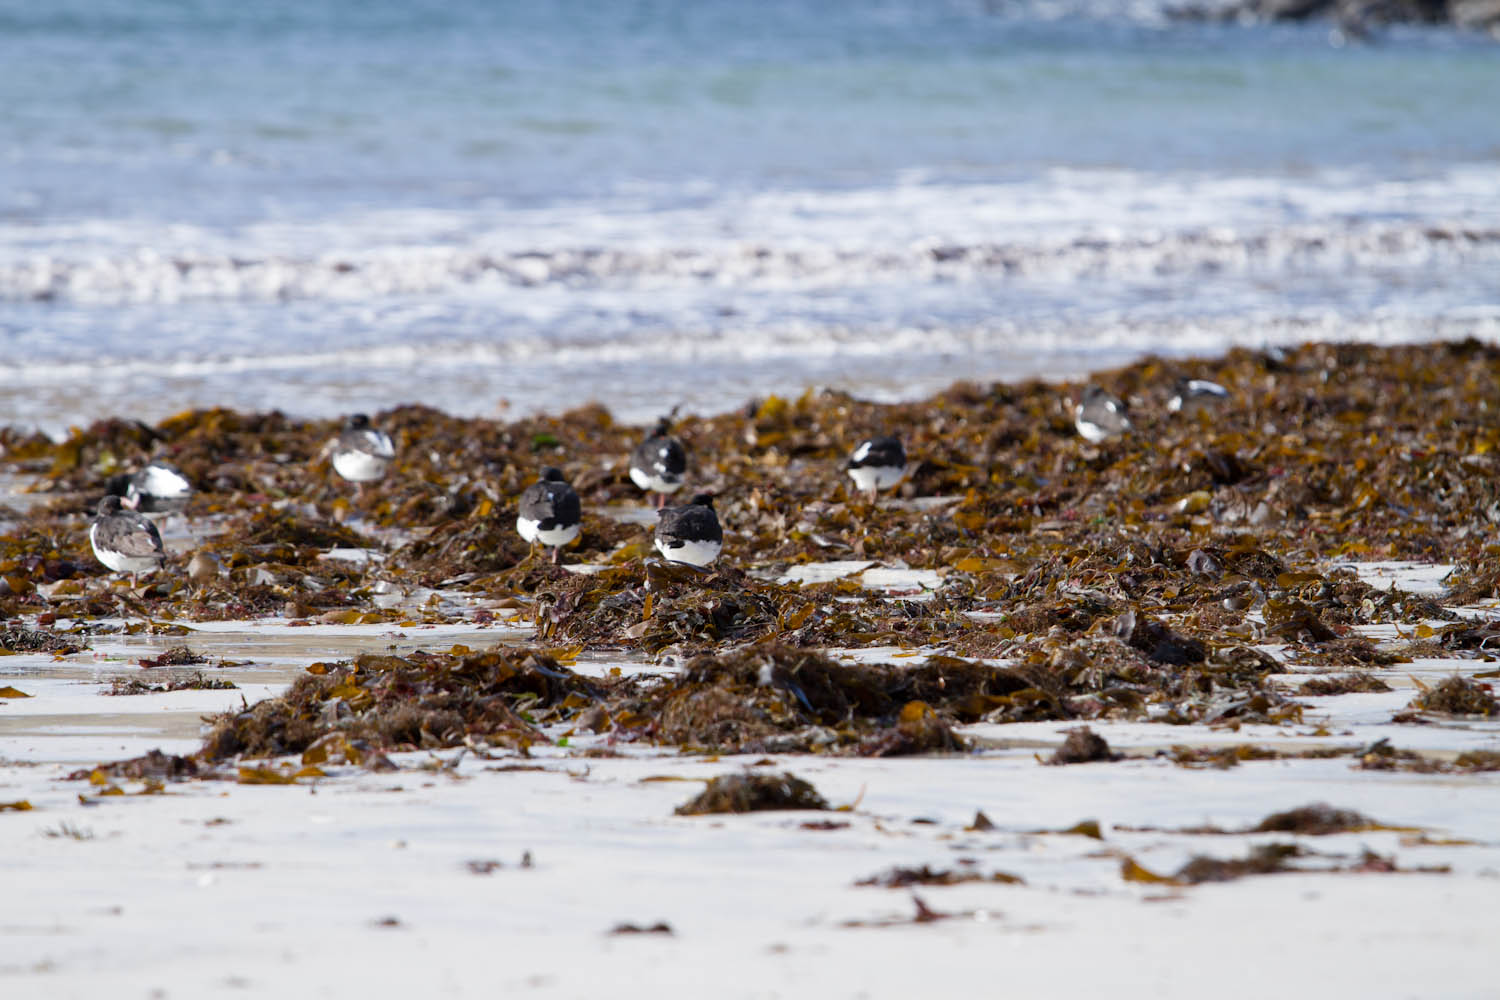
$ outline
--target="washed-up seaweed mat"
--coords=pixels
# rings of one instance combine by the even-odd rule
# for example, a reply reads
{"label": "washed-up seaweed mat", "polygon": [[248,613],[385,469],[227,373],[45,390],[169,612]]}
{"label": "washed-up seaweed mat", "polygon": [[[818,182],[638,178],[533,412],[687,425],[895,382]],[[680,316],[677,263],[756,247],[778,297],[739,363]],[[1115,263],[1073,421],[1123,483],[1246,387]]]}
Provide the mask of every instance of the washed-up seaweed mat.
{"label": "washed-up seaweed mat", "polygon": [[[534,659],[558,647],[729,657],[716,671],[677,681],[677,700],[659,692],[569,690],[559,722],[597,709],[612,730],[687,746],[955,750],[949,726],[973,719],[1148,717],[1164,721],[1295,720],[1300,706],[1265,679],[1279,668],[1258,646],[1282,644],[1299,663],[1377,671],[1412,655],[1488,656],[1489,625],[1457,620],[1450,607],[1496,598],[1500,583],[1500,351],[1470,342],[1393,348],[1315,344],[1278,356],[1240,350],[1210,361],[1146,361],[1094,379],[1130,403],[1135,433],[1095,446],[1073,432],[1070,409],[1082,386],[1046,383],[957,385],[930,400],[882,406],[831,391],[749,401],[741,410],[677,423],[692,458],[690,490],[713,490],[726,531],[725,553],[713,571],[697,572],[653,559],[648,527],[603,516],[605,507],[640,502],[624,459],[641,434],[597,407],[503,423],[405,406],[375,416],[399,446],[390,475],[358,492],[334,477],[321,453],[336,424],[218,410],[186,412],[152,427],[120,419],[78,429],[60,443],[12,429],[0,431],[1,462],[50,498],[24,512],[0,510],[0,613],[38,627],[133,616],[139,628],[170,630],[174,621],[264,617],[374,624],[452,621],[471,612],[452,602],[394,606],[380,595],[443,589],[519,613],[538,628]],[[200,541],[138,589],[110,579],[88,553],[87,514],[109,479],[154,457],[174,462],[200,487],[186,514]],[[840,697],[822,704],[800,683],[761,683],[798,649],[893,645],[931,653],[955,689],[900,691],[900,679],[839,681]],[[514,532],[515,499],[544,464],[562,467],[584,498],[585,531],[564,557],[599,570],[574,574],[531,555]],[[443,745],[467,738],[531,739],[514,690],[498,689],[479,715],[443,704],[414,724],[381,722],[353,737],[372,747]],[[842,460],[864,435],[891,431],[904,438],[913,466],[895,497],[873,505],[851,491]],[[1443,600],[1368,586],[1341,562],[1378,559],[1436,560],[1457,566]],[[789,566],[852,559],[938,574],[936,589],[870,590],[857,575],[817,584],[778,583]],[[382,696],[422,698],[431,664],[380,668],[355,660],[322,676],[342,678],[333,723],[375,676]],[[1178,375],[1213,378],[1232,394],[1219,411],[1186,417],[1168,413],[1165,403]],[[1356,625],[1397,622],[1407,639],[1378,646],[1357,634]],[[242,750],[298,752],[298,739]],[[328,559],[334,550],[364,552],[367,559]],[[705,735],[701,719],[729,720]]]}

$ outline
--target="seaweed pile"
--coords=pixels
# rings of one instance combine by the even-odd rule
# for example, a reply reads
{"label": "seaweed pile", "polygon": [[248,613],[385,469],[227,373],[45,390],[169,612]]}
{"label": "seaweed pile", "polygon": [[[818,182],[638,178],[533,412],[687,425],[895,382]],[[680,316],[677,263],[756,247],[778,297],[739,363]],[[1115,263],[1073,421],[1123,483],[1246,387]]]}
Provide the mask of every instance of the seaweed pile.
{"label": "seaweed pile", "polygon": [[335,664],[314,663],[283,695],[216,718],[202,755],[210,762],[241,756],[278,756],[334,747],[347,759],[370,749],[412,749],[460,746],[525,749],[551,740],[538,727],[560,723],[568,734],[603,733],[613,742],[657,742],[719,752],[819,751],[882,755],[962,749],[944,718],[975,719],[998,697],[984,692],[1004,688],[1007,674],[978,663],[937,656],[904,672],[841,662],[814,651],[772,643],[691,659],[678,678],[585,677],[565,666],[569,651],[498,647],[480,652],[413,653],[409,656],[367,655]]}
{"label": "seaweed pile", "polygon": [[[338,424],[216,409],[179,414],[154,427],[117,419],[74,430],[64,442],[0,428],[0,468],[31,479],[45,499],[24,513],[0,510],[0,617],[38,622],[141,616],[160,631],[175,620],[280,617],[351,623],[485,621],[504,608],[535,622],[538,642],[693,658],[671,691],[580,681],[538,645],[524,670],[502,652],[357,660],[302,679],[287,696],[311,700],[285,717],[258,705],[260,742],[224,725],[210,755],[300,752],[335,727],[352,746],[445,746],[480,739],[525,746],[538,719],[564,721],[592,710],[601,728],[687,746],[897,752],[958,748],[951,726],[976,720],[1143,718],[1175,723],[1294,722],[1302,708],[1268,679],[1279,667],[1254,645],[1281,642],[1295,661],[1349,671],[1348,689],[1376,687],[1369,672],[1412,655],[1485,657],[1498,644],[1493,625],[1459,621],[1440,601],[1361,583],[1347,561],[1394,558],[1454,563],[1450,603],[1500,598],[1500,348],[1472,341],[1404,347],[1316,344],[1273,354],[1239,349],[1215,360],[1147,360],[1094,379],[1130,405],[1136,433],[1093,445],[1073,431],[1072,404],[1081,387],[1042,382],[956,386],[928,400],[883,406],[829,390],[754,401],[732,412],[680,422],[693,488],[716,492],[726,551],[711,572],[661,562],[651,555],[649,527],[604,515],[608,506],[641,503],[625,459],[641,431],[619,425],[599,406],[508,422],[453,417],[427,407],[403,406],[375,416],[398,446],[390,474],[356,492],[333,475],[322,452]],[[89,554],[86,515],[109,479],[155,458],[173,462],[199,487],[185,512],[200,541],[139,589],[111,579]],[[515,500],[544,464],[561,467],[584,500],[584,531],[564,557],[592,564],[590,574],[569,572],[533,557],[514,531]],[[895,498],[871,505],[843,475],[852,443],[885,432],[900,434],[913,463]],[[798,564],[851,559],[937,573],[937,589],[899,595],[865,587],[857,573],[823,584],[787,582]],[[897,670],[837,663],[808,650],[871,644],[946,653]],[[1230,392],[1214,412],[1169,414],[1166,402],[1178,376],[1212,379]],[[476,612],[439,600],[399,606],[381,596],[436,589],[469,596],[490,609]],[[1373,645],[1350,628],[1383,621],[1412,627],[1408,644]],[[406,706],[407,716],[358,723],[366,702]]]}
{"label": "seaweed pile", "polygon": [[[1189,675],[1160,670],[1134,680],[1114,679],[1101,697],[1099,684],[1042,664],[1008,666],[938,654],[900,666],[846,662],[815,651],[772,640],[691,658],[672,676],[586,678],[565,665],[578,650],[504,645],[481,651],[416,652],[406,656],[368,654],[340,663],[314,663],[283,695],[216,718],[203,752],[207,760],[298,754],[332,737],[340,748],[403,750],[467,746],[503,747],[524,752],[536,743],[551,743],[541,728],[556,725],[565,737],[601,733],[609,744],[643,742],[713,753],[806,752],[871,756],[963,751],[967,746],[953,727],[978,722],[1137,718],[1166,722],[1284,721],[1297,718],[1301,707],[1273,690],[1256,668],[1206,667]],[[1118,759],[1105,749],[1083,759]]]}
{"label": "seaweed pile", "polygon": [[789,773],[779,775],[759,774],[732,774],[712,778],[702,793],[677,808],[675,814],[684,816],[775,810],[828,810],[828,803],[811,784]]}

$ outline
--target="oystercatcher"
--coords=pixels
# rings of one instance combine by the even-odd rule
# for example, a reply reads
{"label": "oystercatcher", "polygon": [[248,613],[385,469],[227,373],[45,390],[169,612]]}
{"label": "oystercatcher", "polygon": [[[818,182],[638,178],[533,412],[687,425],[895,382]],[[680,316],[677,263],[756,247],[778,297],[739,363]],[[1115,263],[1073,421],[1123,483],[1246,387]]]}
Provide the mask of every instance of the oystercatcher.
{"label": "oystercatcher", "polygon": [[131,588],[136,586],[138,573],[160,568],[164,562],[164,552],[161,537],[154,523],[142,514],[122,509],[120,497],[106,494],[98,503],[96,516],[91,525],[89,535],[91,546],[97,559],[111,571],[131,573]]}
{"label": "oystercatcher", "polygon": [[1229,399],[1229,391],[1220,384],[1207,380],[1182,377],[1176,381],[1174,394],[1168,403],[1168,412],[1190,414],[1215,407]]}
{"label": "oystercatcher", "polygon": [[696,494],[689,505],[659,509],[654,539],[655,546],[667,560],[702,567],[711,564],[721,552],[723,533],[713,506],[714,494]]}
{"label": "oystercatcher", "polygon": [[394,446],[388,435],[372,426],[367,415],[360,413],[347,418],[342,433],[330,444],[333,468],[341,477],[362,487],[364,483],[378,480],[383,477],[395,454]]}
{"label": "oystercatcher", "polygon": [[686,468],[686,452],[680,440],[670,435],[671,422],[667,416],[659,419],[652,433],[631,452],[629,474],[632,481],[650,497],[655,493],[654,504],[658,509],[664,507],[668,496],[682,485]]}
{"label": "oystercatcher", "polygon": [[899,482],[904,474],[907,460],[905,450],[900,440],[893,436],[877,436],[862,441],[851,454],[845,469],[858,489],[868,493],[872,505],[879,491],[893,486]]}
{"label": "oystercatcher", "polygon": [[560,562],[560,547],[572,541],[579,535],[581,527],[581,506],[579,496],[556,467],[542,469],[541,478],[525,490],[520,499],[516,527],[522,538],[534,547],[538,542],[553,549],[553,564]]}
{"label": "oystercatcher", "polygon": [[1089,386],[1074,411],[1076,429],[1081,436],[1091,443],[1098,443],[1131,430],[1131,425],[1124,402],[1098,386]]}
{"label": "oystercatcher", "polygon": [[123,505],[144,514],[169,514],[182,512],[193,492],[193,486],[180,470],[168,463],[160,460],[153,460],[125,481]]}

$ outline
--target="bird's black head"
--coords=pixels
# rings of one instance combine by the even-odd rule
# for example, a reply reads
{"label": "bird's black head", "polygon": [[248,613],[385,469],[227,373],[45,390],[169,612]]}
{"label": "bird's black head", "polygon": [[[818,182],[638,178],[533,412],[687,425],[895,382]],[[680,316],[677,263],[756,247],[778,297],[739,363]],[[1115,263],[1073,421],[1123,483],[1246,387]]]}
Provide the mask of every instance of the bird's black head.
{"label": "bird's black head", "polygon": [[559,468],[549,466],[542,469],[540,477],[542,481],[557,482],[566,482],[564,475]]}
{"label": "bird's black head", "polygon": [[693,496],[690,502],[693,505],[700,505],[712,508],[715,500],[715,494],[711,493],[700,493]]}
{"label": "bird's black head", "polygon": [[670,433],[672,422],[670,416],[665,416],[658,419],[650,436],[653,437],[665,437]]}
{"label": "bird's black head", "polygon": [[121,497],[111,494],[100,499],[97,506],[97,512],[98,516],[105,517],[114,515],[120,513],[122,509]]}
{"label": "bird's black head", "polygon": [[370,421],[368,416],[363,413],[357,413],[349,416],[345,422],[345,430],[364,430],[370,428]]}

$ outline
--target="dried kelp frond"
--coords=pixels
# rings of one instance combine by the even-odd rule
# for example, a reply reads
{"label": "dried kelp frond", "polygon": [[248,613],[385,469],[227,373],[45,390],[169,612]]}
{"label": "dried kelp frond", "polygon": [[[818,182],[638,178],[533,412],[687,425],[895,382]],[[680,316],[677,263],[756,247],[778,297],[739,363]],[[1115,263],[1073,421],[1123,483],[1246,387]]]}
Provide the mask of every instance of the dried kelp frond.
{"label": "dried kelp frond", "polygon": [[1206,856],[1194,856],[1174,874],[1173,879],[1182,884],[1198,884],[1206,882],[1223,882],[1254,875],[1263,875],[1294,870],[1288,863],[1291,859],[1304,855],[1304,851],[1295,844],[1277,844],[1255,845],[1244,859],[1219,859]]}
{"label": "dried kelp frond", "polygon": [[1191,747],[1179,745],[1171,747],[1172,761],[1178,765],[1187,768],[1211,768],[1223,770],[1238,766],[1241,762],[1263,760],[1277,760],[1296,755],[1252,744],[1242,744],[1232,746],[1210,747]]}
{"label": "dried kelp frond", "polygon": [[1386,682],[1368,673],[1358,672],[1352,674],[1312,678],[1302,683],[1297,689],[1298,694],[1306,696],[1325,696],[1364,692],[1387,692],[1392,689]]}
{"label": "dried kelp frond", "polygon": [[1046,764],[1060,765],[1104,761],[1113,761],[1121,759],[1121,755],[1112,752],[1107,741],[1087,726],[1070,729],[1062,746],[1047,759]]}
{"label": "dried kelp frond", "polygon": [[607,933],[611,935],[629,935],[654,934],[671,936],[675,933],[670,925],[662,920],[652,924],[638,924],[626,922],[615,925]]}
{"label": "dried kelp frond", "polygon": [[139,661],[141,666],[145,668],[150,668],[180,666],[204,663],[207,659],[191,650],[187,645],[180,645],[169,648],[155,657],[143,658]]}
{"label": "dried kelp frond", "polygon": [[1473,715],[1492,716],[1500,712],[1500,707],[1489,685],[1458,676],[1452,676],[1433,686],[1420,685],[1419,694],[1410,702],[1410,707],[1425,711],[1453,715]]}
{"label": "dried kelp frond", "polygon": [[1316,609],[1299,600],[1268,601],[1263,612],[1268,633],[1278,638],[1293,642],[1321,643],[1337,639],[1339,635],[1322,620]]}
{"label": "dried kelp frond", "polygon": [[1358,767],[1362,770],[1395,771],[1426,774],[1443,773],[1476,773],[1500,770],[1500,753],[1492,751],[1466,751],[1450,761],[1391,746],[1387,740],[1380,740],[1362,753]]}
{"label": "dried kelp frond", "polygon": [[1481,751],[1467,751],[1458,755],[1453,762],[1453,770],[1462,772],[1474,773],[1500,770],[1500,752],[1479,750]]}
{"label": "dried kelp frond", "polygon": [[181,690],[224,690],[237,689],[238,685],[226,679],[210,677],[197,670],[189,676],[172,678],[158,683],[151,683],[136,677],[116,677],[112,679],[110,687],[101,693],[111,696],[131,696],[173,692]]}
{"label": "dried kelp frond", "polygon": [[1144,616],[1137,616],[1132,612],[1125,621],[1120,637],[1131,646],[1146,654],[1153,662],[1176,666],[1182,666],[1202,662],[1207,658],[1208,648],[1203,642],[1180,635],[1159,620]]}
{"label": "dried kelp frond", "polygon": [[857,752],[866,756],[901,756],[913,754],[962,751],[966,745],[944,719],[923,701],[911,701],[903,707],[893,726],[888,726],[867,737],[859,744]]}
{"label": "dried kelp frond", "polygon": [[44,652],[62,655],[77,653],[86,648],[50,630],[24,627],[20,625],[11,625],[0,628],[0,649],[14,653]]}
{"label": "dried kelp frond", "polygon": [[158,749],[153,749],[143,756],[73,772],[67,776],[67,780],[85,780],[95,783],[103,783],[103,779],[111,778],[128,780],[151,781],[183,780],[200,776],[205,772],[199,761],[192,757],[165,754]]}
{"label": "dried kelp frond", "polygon": [[997,871],[987,876],[973,867],[954,870],[936,870],[925,864],[919,867],[896,866],[884,872],[858,880],[854,884],[860,887],[907,888],[914,886],[948,886],[971,882],[985,882],[1005,884],[1024,884],[1024,880],[1017,875]]}
{"label": "dried kelp frond", "polygon": [[1175,874],[1170,881],[1184,885],[1229,881],[1249,876],[1294,872],[1396,873],[1403,872],[1420,872],[1430,874],[1446,874],[1451,870],[1447,865],[1402,869],[1392,857],[1381,856],[1367,849],[1362,850],[1357,860],[1349,864],[1326,864],[1316,867],[1295,866],[1289,863],[1292,859],[1305,856],[1309,853],[1294,844],[1275,843],[1253,847],[1244,859],[1219,859],[1203,856],[1194,857]]}
{"label": "dried kelp frond", "polygon": [[686,816],[719,813],[739,813],[768,810],[827,810],[829,805],[810,783],[789,773],[773,774],[744,773],[714,777],[703,792],[674,810],[676,814]]}
{"label": "dried kelp frond", "polygon": [[[1457,605],[1473,605],[1482,601],[1500,597],[1500,566],[1492,555],[1482,560],[1461,561],[1447,580],[1449,588],[1448,599]],[[1500,508],[1494,508],[1499,516]]]}
{"label": "dried kelp frond", "polygon": [[1269,815],[1249,832],[1290,833],[1317,836],[1339,833],[1364,831],[1379,828],[1380,824],[1366,816],[1353,810],[1337,809],[1323,802]]}
{"label": "dried kelp frond", "polygon": [[1379,648],[1368,639],[1358,636],[1351,636],[1308,645],[1297,644],[1292,646],[1287,653],[1288,658],[1300,666],[1353,667],[1388,666],[1404,661],[1403,657],[1397,653]]}
{"label": "dried kelp frond", "polygon": [[1437,632],[1437,642],[1444,649],[1468,654],[1500,653],[1500,620],[1468,621],[1442,628]]}

